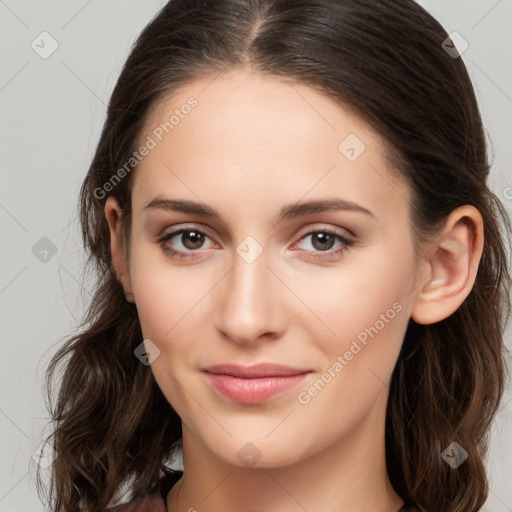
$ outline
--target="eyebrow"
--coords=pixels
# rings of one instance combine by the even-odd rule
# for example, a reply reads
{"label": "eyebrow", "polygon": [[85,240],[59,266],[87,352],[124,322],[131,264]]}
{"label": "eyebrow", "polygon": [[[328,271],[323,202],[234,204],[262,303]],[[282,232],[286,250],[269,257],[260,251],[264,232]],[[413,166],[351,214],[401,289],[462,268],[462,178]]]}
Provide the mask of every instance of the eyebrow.
{"label": "eyebrow", "polygon": [[[293,219],[313,214],[335,211],[353,211],[362,213],[375,218],[375,215],[369,210],[353,202],[337,198],[331,199],[323,199],[292,203],[287,205],[283,206],[277,218],[277,222]],[[215,209],[205,204],[193,201],[181,199],[172,199],[159,196],[151,200],[143,209],[144,211],[149,210],[160,210],[173,211],[193,214],[222,221],[220,213]]]}

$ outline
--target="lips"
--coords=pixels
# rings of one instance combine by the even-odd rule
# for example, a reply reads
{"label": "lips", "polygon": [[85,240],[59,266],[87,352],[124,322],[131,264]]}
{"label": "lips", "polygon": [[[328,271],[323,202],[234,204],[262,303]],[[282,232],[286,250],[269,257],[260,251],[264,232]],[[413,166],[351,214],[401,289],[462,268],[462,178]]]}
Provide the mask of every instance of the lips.
{"label": "lips", "polygon": [[250,378],[273,377],[284,377],[303,374],[309,372],[309,369],[302,369],[278,364],[268,363],[262,363],[250,366],[245,366],[228,363],[211,366],[201,369],[207,373],[229,375],[235,377],[250,379]]}
{"label": "lips", "polygon": [[212,366],[202,369],[211,388],[220,396],[230,401],[245,404],[259,404],[282,395],[292,388],[296,386],[309,374],[310,370],[269,363],[262,363],[251,366],[244,366],[232,364],[222,364]]}

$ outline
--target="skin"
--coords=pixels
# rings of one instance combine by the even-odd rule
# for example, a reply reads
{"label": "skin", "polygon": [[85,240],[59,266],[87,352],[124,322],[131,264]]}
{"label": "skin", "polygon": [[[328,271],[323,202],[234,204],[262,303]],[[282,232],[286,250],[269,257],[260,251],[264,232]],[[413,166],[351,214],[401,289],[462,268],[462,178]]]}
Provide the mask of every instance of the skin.
{"label": "skin", "polygon": [[[438,322],[455,311],[472,289],[482,251],[483,231],[481,214],[469,205],[453,211],[439,237],[423,246],[423,260],[416,256],[409,221],[411,193],[406,184],[395,179],[383,155],[384,140],[357,116],[311,88],[243,70],[234,70],[187,84],[153,109],[141,141],[193,95],[199,103],[141,162],[134,175],[129,259],[123,251],[121,232],[122,212],[113,196],[106,201],[105,213],[110,228],[113,265],[129,300],[136,302],[143,333],[161,351],[150,367],[161,390],[182,419],[184,475],[167,497],[168,510],[297,512],[307,510],[396,512],[404,502],[391,487],[385,467],[384,425],[389,382],[410,317],[422,324]],[[222,398],[213,391],[199,369],[208,365],[235,361],[242,364],[270,361],[312,370],[299,386],[262,404],[244,405]],[[275,222],[281,208],[288,203],[339,197],[372,211],[372,216],[358,211],[331,211]],[[389,319],[361,349],[307,404],[298,402],[298,393],[309,389],[350,347],[359,334],[383,317]],[[143,209],[156,196],[202,202],[218,210],[223,221],[188,213]],[[166,254],[158,241],[162,235],[184,226],[207,231],[202,245],[185,233],[164,243],[197,258],[181,260]],[[337,147],[349,134],[355,134],[367,148],[352,162]],[[310,232],[328,228],[355,242],[340,253],[333,253],[343,245],[336,237],[330,246]],[[263,252],[250,264],[236,252],[248,236],[253,237]],[[255,454],[254,444],[261,458],[250,466],[236,455],[243,447]],[[385,314],[394,305],[401,310],[391,319]]]}

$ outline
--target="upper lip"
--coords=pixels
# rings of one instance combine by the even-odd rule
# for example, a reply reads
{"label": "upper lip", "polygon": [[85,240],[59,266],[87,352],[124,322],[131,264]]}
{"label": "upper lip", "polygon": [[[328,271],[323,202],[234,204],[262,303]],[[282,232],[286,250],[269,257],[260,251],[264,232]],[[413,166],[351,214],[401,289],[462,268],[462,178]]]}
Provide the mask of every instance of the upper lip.
{"label": "upper lip", "polygon": [[297,375],[307,373],[311,370],[306,369],[296,368],[284,365],[269,363],[263,363],[247,366],[228,363],[224,364],[219,364],[203,368],[202,370],[209,373],[229,375],[231,376],[243,378],[252,378],[273,377]]}

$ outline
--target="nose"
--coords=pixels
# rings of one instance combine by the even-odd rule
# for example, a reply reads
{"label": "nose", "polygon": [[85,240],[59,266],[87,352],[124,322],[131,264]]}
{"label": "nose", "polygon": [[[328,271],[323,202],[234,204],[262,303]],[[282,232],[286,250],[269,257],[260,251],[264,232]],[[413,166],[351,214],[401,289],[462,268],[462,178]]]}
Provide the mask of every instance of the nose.
{"label": "nose", "polygon": [[269,268],[266,254],[264,251],[255,261],[249,262],[237,254],[234,255],[233,266],[223,281],[220,293],[217,327],[224,337],[235,343],[247,345],[254,344],[265,339],[275,340],[282,335],[286,316],[285,311],[285,296],[286,288],[273,271]]}

